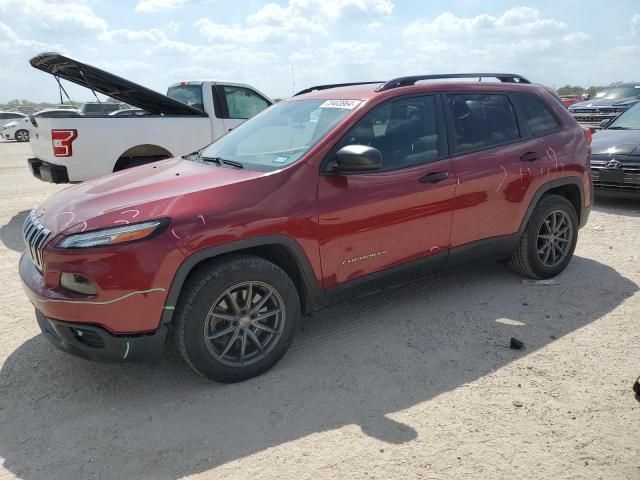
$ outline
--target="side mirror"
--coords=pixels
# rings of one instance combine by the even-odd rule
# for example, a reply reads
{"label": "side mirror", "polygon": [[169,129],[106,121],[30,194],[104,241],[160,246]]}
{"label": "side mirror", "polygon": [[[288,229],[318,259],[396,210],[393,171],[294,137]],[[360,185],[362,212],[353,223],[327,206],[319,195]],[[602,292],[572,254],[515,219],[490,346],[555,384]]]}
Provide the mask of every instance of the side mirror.
{"label": "side mirror", "polygon": [[612,121],[609,119],[604,119],[599,122],[599,126],[602,128],[606,128],[606,126]]}
{"label": "side mirror", "polygon": [[335,173],[354,173],[371,172],[380,170],[382,166],[382,157],[381,153],[378,149],[364,145],[347,145],[336,152],[336,165],[333,171]]}

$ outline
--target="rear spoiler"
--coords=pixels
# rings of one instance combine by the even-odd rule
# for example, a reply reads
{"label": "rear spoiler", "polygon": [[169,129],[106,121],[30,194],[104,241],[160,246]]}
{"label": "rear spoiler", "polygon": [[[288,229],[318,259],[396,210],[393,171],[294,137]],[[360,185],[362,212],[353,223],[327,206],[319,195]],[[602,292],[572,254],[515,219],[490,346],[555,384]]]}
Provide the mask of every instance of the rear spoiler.
{"label": "rear spoiler", "polygon": [[142,109],[152,114],[195,116],[208,116],[205,112],[108,72],[55,52],[47,52],[34,56],[29,63],[35,68],[50,74],[59,79],[64,79],[76,84],[90,89]]}

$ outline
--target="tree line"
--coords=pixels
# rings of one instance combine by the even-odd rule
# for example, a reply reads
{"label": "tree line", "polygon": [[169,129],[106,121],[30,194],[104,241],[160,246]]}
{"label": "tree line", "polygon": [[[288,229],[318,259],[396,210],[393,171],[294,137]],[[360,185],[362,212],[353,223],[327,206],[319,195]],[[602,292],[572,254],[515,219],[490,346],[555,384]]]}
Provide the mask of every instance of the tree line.
{"label": "tree line", "polygon": [[564,86],[557,89],[557,93],[562,96],[569,95],[581,95],[585,93],[589,94],[593,97],[601,88],[600,86],[591,86],[587,88],[575,85],[568,85],[568,84]]}

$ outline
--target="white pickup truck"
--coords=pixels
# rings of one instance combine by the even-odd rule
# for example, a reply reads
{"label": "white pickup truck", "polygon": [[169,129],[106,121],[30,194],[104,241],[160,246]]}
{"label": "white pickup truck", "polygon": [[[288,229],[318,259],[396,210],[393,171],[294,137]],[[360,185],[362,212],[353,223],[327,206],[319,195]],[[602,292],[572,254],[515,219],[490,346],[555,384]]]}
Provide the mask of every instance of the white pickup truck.
{"label": "white pickup truck", "polygon": [[94,67],[56,53],[43,53],[31,59],[31,66],[53,75],[57,80],[64,79],[147,111],[147,115],[126,117],[114,116],[101,116],[66,118],[31,118],[30,141],[34,157],[27,160],[34,176],[44,181],[56,183],[81,182],[101,175],[170,157],[189,154],[205,146],[272,104],[272,100],[251,86],[235,83],[211,81],[195,81],[181,82],[170,86],[166,96]]}

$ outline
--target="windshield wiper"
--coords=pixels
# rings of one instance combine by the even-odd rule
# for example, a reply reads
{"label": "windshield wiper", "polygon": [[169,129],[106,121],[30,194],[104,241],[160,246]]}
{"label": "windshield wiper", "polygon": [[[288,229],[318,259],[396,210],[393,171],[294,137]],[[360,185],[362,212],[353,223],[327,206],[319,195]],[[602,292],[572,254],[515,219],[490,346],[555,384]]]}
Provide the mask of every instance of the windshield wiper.
{"label": "windshield wiper", "polygon": [[629,130],[633,128],[621,126],[613,126],[608,128],[610,130]]}
{"label": "windshield wiper", "polygon": [[220,166],[225,165],[231,166],[235,168],[241,169],[244,168],[243,164],[234,161],[223,159],[219,157],[200,157],[200,159],[204,162],[208,162],[215,163]]}

